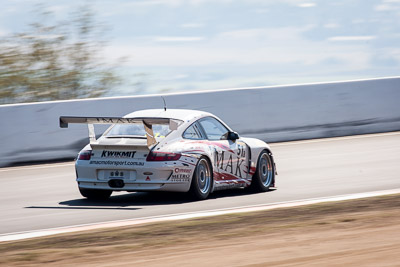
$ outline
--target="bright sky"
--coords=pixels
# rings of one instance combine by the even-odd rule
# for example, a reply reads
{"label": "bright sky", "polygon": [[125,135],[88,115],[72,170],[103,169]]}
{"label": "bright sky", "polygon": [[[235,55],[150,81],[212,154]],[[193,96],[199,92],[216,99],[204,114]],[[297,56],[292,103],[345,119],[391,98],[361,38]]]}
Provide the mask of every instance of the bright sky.
{"label": "bright sky", "polygon": [[[304,83],[395,76],[400,75],[400,0],[284,0],[280,1],[268,0],[150,0],[125,1],[118,0],[89,1],[100,20],[111,26],[109,46],[106,51],[105,58],[110,60],[125,56],[130,57],[120,71],[132,85],[125,85],[121,94],[133,94],[135,90],[145,89],[147,93],[165,91],[169,92]],[[32,13],[35,4],[41,2],[34,0],[2,0],[0,16],[0,36],[25,29],[27,24],[34,20]],[[64,18],[67,13],[75,9],[80,1],[54,0],[45,3],[59,18]]]}

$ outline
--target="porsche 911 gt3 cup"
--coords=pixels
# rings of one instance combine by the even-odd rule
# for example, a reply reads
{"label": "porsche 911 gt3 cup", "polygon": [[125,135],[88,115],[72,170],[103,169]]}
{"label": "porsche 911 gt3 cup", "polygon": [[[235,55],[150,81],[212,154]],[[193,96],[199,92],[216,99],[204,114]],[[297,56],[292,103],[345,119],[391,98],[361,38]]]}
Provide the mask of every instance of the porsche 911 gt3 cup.
{"label": "porsche 911 gt3 cup", "polygon": [[[191,192],[196,199],[206,199],[213,191],[225,189],[250,187],[257,191],[266,191],[275,186],[276,168],[270,147],[264,142],[258,139],[241,137],[217,117],[209,113],[195,110],[163,109],[152,109],[133,112],[123,117],[60,117],[60,127],[67,128],[69,123],[88,123],[90,143],[79,152],[75,165],[78,187],[83,196],[90,199],[106,199],[115,191],[160,191]],[[113,124],[97,140],[94,131],[94,124]]]}

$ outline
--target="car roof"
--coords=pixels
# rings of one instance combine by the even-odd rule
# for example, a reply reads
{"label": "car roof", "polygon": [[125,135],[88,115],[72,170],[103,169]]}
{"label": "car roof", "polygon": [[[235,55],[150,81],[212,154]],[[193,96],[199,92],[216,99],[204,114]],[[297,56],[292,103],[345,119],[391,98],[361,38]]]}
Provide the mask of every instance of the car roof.
{"label": "car roof", "polygon": [[191,120],[195,118],[199,118],[207,116],[213,116],[212,114],[207,112],[195,110],[181,109],[166,109],[168,110],[160,109],[146,109],[148,110],[143,110],[137,111],[130,113],[123,117],[132,118],[137,118],[135,117],[144,118],[165,118],[176,119],[180,120],[185,121]]}

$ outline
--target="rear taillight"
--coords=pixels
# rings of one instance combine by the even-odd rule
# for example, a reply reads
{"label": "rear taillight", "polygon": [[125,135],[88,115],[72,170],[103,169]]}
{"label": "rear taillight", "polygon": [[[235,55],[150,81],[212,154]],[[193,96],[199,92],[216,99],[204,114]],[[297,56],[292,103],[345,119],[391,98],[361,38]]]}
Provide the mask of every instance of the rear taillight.
{"label": "rear taillight", "polygon": [[91,159],[92,151],[90,150],[83,150],[85,151],[81,151],[78,156],[78,160],[89,160]]}
{"label": "rear taillight", "polygon": [[177,153],[159,152],[150,152],[147,157],[146,160],[149,161],[175,161],[180,159],[181,155],[182,154]]}

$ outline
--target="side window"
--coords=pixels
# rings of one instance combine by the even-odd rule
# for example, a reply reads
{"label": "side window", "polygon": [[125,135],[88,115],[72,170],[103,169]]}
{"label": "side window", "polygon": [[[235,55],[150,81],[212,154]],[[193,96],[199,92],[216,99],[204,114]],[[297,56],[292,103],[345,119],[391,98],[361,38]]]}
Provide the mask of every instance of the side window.
{"label": "side window", "polygon": [[209,140],[226,140],[227,138],[227,134],[229,131],[226,127],[217,120],[213,118],[209,117],[204,119],[200,120],[200,123],[204,130]]}
{"label": "side window", "polygon": [[202,139],[201,136],[198,131],[194,124],[191,125],[191,126],[187,128],[183,134],[183,138],[188,139],[193,139],[197,140]]}

